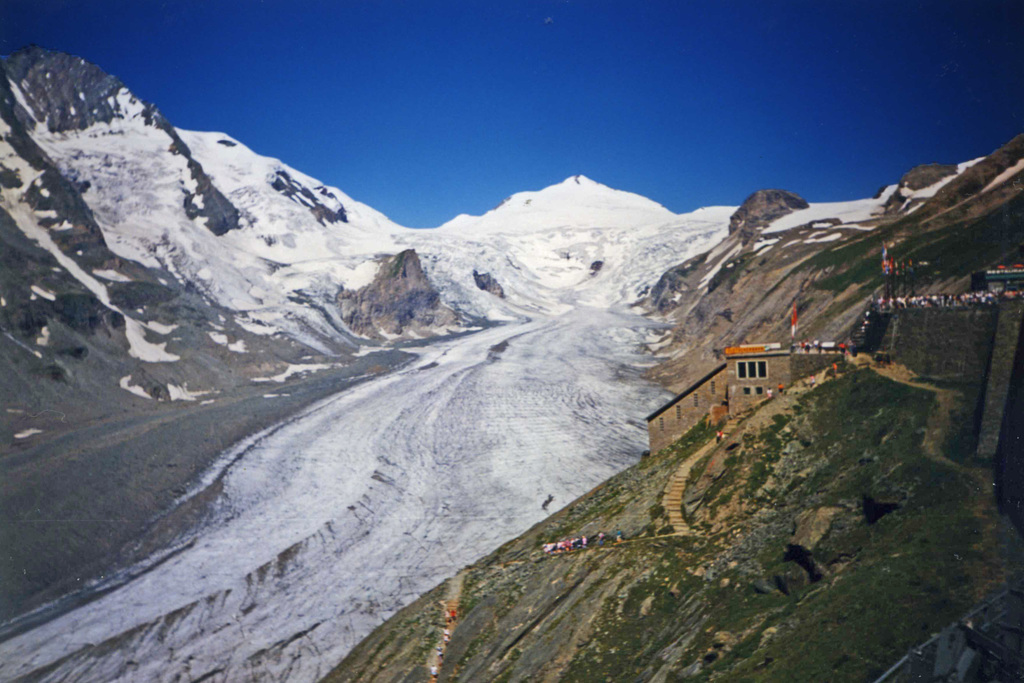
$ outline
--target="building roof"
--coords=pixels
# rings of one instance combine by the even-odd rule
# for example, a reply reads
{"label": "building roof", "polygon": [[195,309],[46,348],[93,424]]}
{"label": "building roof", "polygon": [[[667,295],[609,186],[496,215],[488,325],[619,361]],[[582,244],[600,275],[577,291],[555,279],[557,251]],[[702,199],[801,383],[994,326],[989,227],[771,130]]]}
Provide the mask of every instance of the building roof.
{"label": "building roof", "polygon": [[985,271],[985,276],[988,281],[1016,281],[1024,279],[1024,266],[1016,264],[1012,266],[998,266],[997,268],[991,269]]}
{"label": "building roof", "polygon": [[727,359],[738,357],[748,357],[774,355],[788,355],[790,352],[788,348],[784,348],[781,343],[774,342],[770,343],[763,343],[743,344],[726,347],[723,352]]}
{"label": "building roof", "polygon": [[724,370],[728,365],[724,363],[715,368],[705,376],[677,395],[673,399],[645,418],[648,423],[666,411],[716,375]]}
{"label": "building roof", "polygon": [[781,350],[774,350],[752,351],[749,352],[733,353],[728,355],[726,360],[731,360],[768,357],[781,356],[787,356],[791,355],[791,351],[789,349]]}

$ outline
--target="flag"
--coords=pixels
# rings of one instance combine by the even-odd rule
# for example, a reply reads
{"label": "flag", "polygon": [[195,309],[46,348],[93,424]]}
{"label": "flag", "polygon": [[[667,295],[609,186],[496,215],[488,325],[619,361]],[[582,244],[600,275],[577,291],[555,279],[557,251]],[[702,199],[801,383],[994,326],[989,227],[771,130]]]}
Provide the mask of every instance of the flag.
{"label": "flag", "polygon": [[888,255],[886,247],[883,242],[882,255],[882,269],[884,274],[888,275],[889,271],[888,265]]}
{"label": "flag", "polygon": [[794,300],[791,321],[791,339],[795,339],[795,332],[797,324],[797,306]]}

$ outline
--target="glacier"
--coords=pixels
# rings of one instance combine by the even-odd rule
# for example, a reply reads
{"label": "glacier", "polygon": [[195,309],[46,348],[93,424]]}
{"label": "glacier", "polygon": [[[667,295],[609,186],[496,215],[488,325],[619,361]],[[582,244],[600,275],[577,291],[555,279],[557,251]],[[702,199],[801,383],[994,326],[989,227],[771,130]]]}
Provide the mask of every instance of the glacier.
{"label": "glacier", "polygon": [[[237,322],[292,336],[314,348],[338,331],[337,320],[324,320],[340,285],[356,288],[373,277],[377,258],[413,247],[444,302],[464,315],[463,335],[407,346],[417,361],[337,394],[234,446],[203,479],[223,487],[209,515],[170,550],[94,587],[94,599],[0,644],[0,679],[111,681],[234,680],[311,681],[326,673],[373,627],[431,587],[548,515],[542,504],[551,496],[553,511],[637,460],[647,441],[642,416],[668,394],[641,377],[653,361],[643,345],[659,325],[630,307],[665,270],[723,239],[734,207],[711,207],[677,215],[650,200],[576,175],[543,190],[518,193],[482,216],[461,216],[434,230],[414,230],[398,226],[368,206],[222,134],[176,131],[216,185],[239,211],[241,228],[216,236],[184,211],[181,198],[194,191],[186,165],[168,152],[166,135],[133,116],[70,132],[35,131],[34,137],[67,176],[89,184],[83,194],[113,252],[194,285],[208,298],[235,312]],[[306,193],[347,220],[323,223],[299,200]],[[473,270],[490,273],[507,293],[501,299],[475,286]],[[299,190],[290,198],[272,186],[280,177]]]}
{"label": "glacier", "polygon": [[396,610],[456,571],[548,515],[541,505],[551,495],[556,509],[635,461],[647,440],[641,414],[666,396],[639,376],[648,360],[638,352],[649,322],[627,311],[580,307],[568,313],[494,327],[456,340],[421,347],[416,363],[327,399],[227,456],[222,496],[208,523],[194,530],[181,551],[98,599],[0,645],[0,678],[8,679],[47,667],[40,680],[166,681],[218,672],[212,680],[268,680],[311,681],[326,673],[357,641]]}

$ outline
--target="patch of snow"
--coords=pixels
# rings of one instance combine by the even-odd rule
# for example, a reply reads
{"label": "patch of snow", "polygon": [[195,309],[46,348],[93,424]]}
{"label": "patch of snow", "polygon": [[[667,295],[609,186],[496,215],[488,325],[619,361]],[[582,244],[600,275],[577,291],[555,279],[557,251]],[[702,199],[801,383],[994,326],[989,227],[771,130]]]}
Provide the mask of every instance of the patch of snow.
{"label": "patch of snow", "polygon": [[226,346],[231,351],[237,353],[247,353],[246,345],[244,340],[238,340],[235,342],[231,343]]}
{"label": "patch of snow", "polygon": [[203,391],[193,392],[188,390],[186,382],[184,386],[179,386],[168,383],[167,386],[168,393],[172,401],[194,401],[201,397],[213,393],[210,391]]}
{"label": "patch of snow", "polygon": [[30,289],[35,294],[41,297],[50,301],[55,301],[56,298],[56,294],[37,285],[32,285]]}
{"label": "patch of snow", "polygon": [[50,334],[48,326],[44,326],[41,331],[40,336],[36,338],[35,343],[38,346],[48,346],[50,338]]}
{"label": "patch of snow", "polygon": [[33,428],[14,434],[14,438],[19,440],[28,438],[35,435],[43,433],[43,430]]}
{"label": "patch of snow", "polygon": [[131,384],[131,375],[121,377],[119,384],[120,388],[138,396],[147,399],[152,400],[152,397],[140,386]]}
{"label": "patch of snow", "polygon": [[93,270],[91,274],[109,281],[118,282],[132,282],[132,279],[114,270],[108,269],[103,270]]}
{"label": "patch of snow", "polygon": [[29,115],[35,123],[38,123],[38,119],[35,114],[35,110],[29,105],[19,85],[11,79],[8,78],[11,89],[16,101]]}
{"label": "patch of snow", "polygon": [[[784,231],[810,223],[823,222],[827,219],[834,218],[839,219],[844,224],[867,220],[877,214],[882,212],[886,198],[886,191],[877,199],[864,199],[845,202],[811,203],[808,208],[795,211],[774,221],[762,231],[762,235]],[[895,191],[896,186],[890,186]]]}
{"label": "patch of snow", "polygon": [[251,381],[258,383],[273,382],[280,383],[295,375],[318,371],[331,368],[331,364],[290,364],[285,371],[276,375],[271,377],[255,378]]}
{"label": "patch of snow", "polygon": [[775,238],[771,239],[765,239],[758,242],[754,250],[755,253],[760,253],[763,249],[765,253],[775,244],[781,240],[781,238]]}
{"label": "patch of snow", "polygon": [[842,233],[836,232],[837,233],[832,233],[818,237],[810,238],[803,241],[807,244],[812,244],[829,242],[837,240],[842,237]]}
{"label": "patch of snow", "polygon": [[1022,171],[1024,171],[1024,158],[1022,158],[999,174],[991,181],[990,181],[982,191],[982,193],[988,192],[998,186],[1004,183],[1008,180]]}
{"label": "patch of snow", "polygon": [[169,334],[179,327],[179,325],[170,325],[152,321],[144,324],[149,329],[159,334],[164,335]]}
{"label": "patch of snow", "polygon": [[130,346],[129,355],[142,361],[151,363],[174,362],[180,360],[180,356],[167,352],[166,348],[167,342],[156,344],[150,342],[145,339],[145,327],[137,321],[131,318],[125,317],[126,327],[125,332]]}
{"label": "patch of snow", "polygon": [[207,332],[210,339],[219,345],[228,345],[228,339],[227,335],[217,332]]}

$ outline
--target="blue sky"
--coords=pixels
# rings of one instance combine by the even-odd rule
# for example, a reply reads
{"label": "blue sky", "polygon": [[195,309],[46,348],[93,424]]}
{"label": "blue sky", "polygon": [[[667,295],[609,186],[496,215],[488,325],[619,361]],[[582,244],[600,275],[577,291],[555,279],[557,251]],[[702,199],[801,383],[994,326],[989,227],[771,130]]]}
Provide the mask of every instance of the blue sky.
{"label": "blue sky", "polygon": [[867,1],[713,2],[613,0],[315,1],[0,0],[0,52],[7,54],[29,42],[77,54],[121,78],[136,95],[153,102],[180,128],[225,131],[264,155],[274,156],[413,227],[434,226],[462,213],[482,213],[516,191],[539,189],[579,172],[613,187],[643,194],[679,213],[712,204],[738,204],[753,191],[770,186],[792,190],[815,202],[865,197],[918,163],[962,161],[988,153],[1024,130],[1024,2]]}

